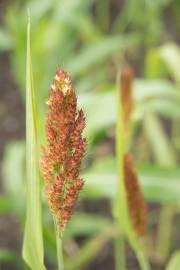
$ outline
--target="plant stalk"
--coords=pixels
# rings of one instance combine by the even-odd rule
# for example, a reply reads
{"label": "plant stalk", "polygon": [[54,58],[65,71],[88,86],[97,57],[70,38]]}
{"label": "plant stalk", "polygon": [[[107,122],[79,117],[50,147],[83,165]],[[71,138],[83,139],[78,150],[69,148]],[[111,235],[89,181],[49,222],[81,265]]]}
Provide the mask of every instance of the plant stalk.
{"label": "plant stalk", "polygon": [[115,238],[114,242],[115,246],[115,269],[117,270],[121,270],[122,268],[122,270],[126,269],[126,258],[125,247],[125,243],[123,235],[119,233],[119,235]]}
{"label": "plant stalk", "polygon": [[107,32],[109,28],[109,18],[110,20],[109,15],[110,15],[109,13],[110,7],[109,9],[110,1],[108,0],[98,0],[96,3],[96,9],[98,24],[101,27],[102,31]]}
{"label": "plant stalk", "polygon": [[57,256],[57,260],[58,270],[64,270],[64,266],[63,253],[63,246],[62,244],[63,240],[62,242],[63,237],[62,233],[59,229],[57,225],[57,223],[55,220],[55,226],[56,236],[56,240]]}
{"label": "plant stalk", "polygon": [[136,251],[136,253],[140,267],[140,269],[145,270],[150,270],[150,266],[147,260],[142,251],[138,250],[140,251]]}
{"label": "plant stalk", "polygon": [[115,264],[116,270],[125,270],[126,268],[126,262],[124,236],[122,231],[121,216],[122,206],[127,207],[124,205],[125,201],[125,193],[123,181],[124,177],[123,167],[123,159],[125,148],[125,140],[123,122],[121,103],[120,96],[119,83],[119,77],[118,75],[117,82],[117,112],[116,133],[116,155],[117,165],[116,163],[117,169],[117,193],[115,201],[115,215],[118,226],[121,231],[117,237],[115,239]]}

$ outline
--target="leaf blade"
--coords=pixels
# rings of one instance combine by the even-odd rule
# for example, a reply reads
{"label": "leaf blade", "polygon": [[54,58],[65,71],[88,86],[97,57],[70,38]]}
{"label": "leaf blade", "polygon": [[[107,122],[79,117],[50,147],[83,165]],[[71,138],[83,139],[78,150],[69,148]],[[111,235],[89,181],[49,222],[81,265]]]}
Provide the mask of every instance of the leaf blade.
{"label": "leaf blade", "polygon": [[41,202],[40,179],[38,173],[38,159],[37,155],[38,151],[37,142],[37,133],[36,118],[35,97],[33,81],[32,65],[31,61],[30,38],[30,21],[29,19],[27,30],[27,55],[26,78],[26,161],[27,183],[27,211],[25,227],[23,247],[23,257],[27,264],[34,270],[44,270],[46,269],[43,263],[44,252],[43,249],[42,228],[41,213]]}

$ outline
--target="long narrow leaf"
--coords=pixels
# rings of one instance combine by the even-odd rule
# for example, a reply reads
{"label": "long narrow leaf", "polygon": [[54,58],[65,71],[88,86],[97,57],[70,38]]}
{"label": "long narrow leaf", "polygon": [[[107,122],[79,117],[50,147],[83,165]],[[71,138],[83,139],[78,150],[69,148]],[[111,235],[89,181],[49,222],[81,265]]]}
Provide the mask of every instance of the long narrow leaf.
{"label": "long narrow leaf", "polygon": [[111,56],[115,54],[123,51],[132,46],[137,44],[139,40],[139,37],[135,34],[131,35],[123,36],[114,36],[102,39],[102,40],[95,43],[91,44],[84,49],[75,57],[68,63],[67,64],[67,69],[71,71],[71,74],[76,75],[83,74],[85,70],[86,70],[93,67],[93,66],[103,62]]}
{"label": "long narrow leaf", "polygon": [[145,116],[144,122],[143,124],[145,133],[151,147],[153,154],[154,157],[157,163],[158,164],[163,167],[171,167],[175,165],[176,164],[176,160],[174,151],[170,144],[170,142],[159,120],[155,114],[151,113],[147,113]]}
{"label": "long narrow leaf", "polygon": [[27,264],[34,270],[45,270],[45,267],[43,263],[43,244],[42,235],[41,212],[41,207],[40,184],[40,179],[38,173],[38,164],[37,155],[38,151],[37,146],[37,137],[36,116],[37,118],[35,107],[35,98],[33,82],[32,66],[31,62],[30,39],[30,21],[28,22],[27,37],[27,50],[26,85],[26,161],[27,183],[27,212],[25,228],[23,248],[23,257]]}
{"label": "long narrow leaf", "polygon": [[[142,186],[142,190],[147,201],[153,202],[175,204],[173,205],[179,204],[180,200],[179,196],[180,192],[180,183],[179,179],[180,177],[180,173],[172,170],[166,170],[161,175],[161,171],[152,170],[152,174],[150,171],[145,172],[140,172],[139,179]],[[116,191],[116,177],[114,173],[109,173],[95,173],[85,174],[84,177],[86,180],[86,189],[82,192],[82,196],[86,198],[93,199],[97,199],[104,198],[113,199],[115,195]]]}

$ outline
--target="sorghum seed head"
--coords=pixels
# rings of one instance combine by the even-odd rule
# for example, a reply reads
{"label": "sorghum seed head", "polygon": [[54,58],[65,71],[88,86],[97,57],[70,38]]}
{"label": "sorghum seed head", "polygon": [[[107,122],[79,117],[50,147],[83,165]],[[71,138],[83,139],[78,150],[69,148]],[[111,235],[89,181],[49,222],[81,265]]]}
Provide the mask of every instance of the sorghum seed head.
{"label": "sorghum seed head", "polygon": [[133,72],[132,68],[128,67],[127,67],[123,69],[121,76],[121,99],[122,107],[124,122],[125,132],[128,133],[129,123],[131,115],[133,108],[133,101],[132,90],[133,76]]}
{"label": "sorghum seed head", "polygon": [[129,210],[132,222],[135,230],[139,236],[143,236],[146,232],[146,215],[147,211],[146,206],[141,190],[136,173],[135,168],[135,166],[132,158],[129,154],[125,154],[124,157],[124,171],[125,185]]}
{"label": "sorghum seed head", "polygon": [[48,108],[46,127],[47,146],[43,148],[43,155],[41,161],[41,171],[45,181],[46,192],[50,209],[53,215],[58,223],[61,230],[63,230],[71,216],[80,191],[84,184],[83,180],[79,178],[80,165],[85,152],[86,140],[82,137],[82,133],[85,126],[85,120],[83,110],[77,111],[77,99],[73,87],[71,77],[62,69],[58,69],[54,78],[51,88],[50,94],[47,102]]}

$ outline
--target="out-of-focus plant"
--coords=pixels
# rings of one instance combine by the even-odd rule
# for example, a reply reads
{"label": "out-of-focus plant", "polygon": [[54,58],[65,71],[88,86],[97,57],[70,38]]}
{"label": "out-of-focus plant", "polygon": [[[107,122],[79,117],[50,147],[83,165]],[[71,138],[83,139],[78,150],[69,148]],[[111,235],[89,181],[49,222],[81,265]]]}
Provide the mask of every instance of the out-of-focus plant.
{"label": "out-of-focus plant", "polygon": [[121,235],[117,237],[116,244],[116,270],[126,269],[126,264],[124,256],[125,252],[124,247],[123,248],[124,243],[123,234],[127,237],[135,252],[139,261],[140,267],[143,270],[149,269],[149,265],[140,239],[145,233],[146,229],[146,209],[145,204],[143,199],[138,181],[135,170],[135,166],[131,158],[128,153],[128,138],[130,125],[131,115],[133,109],[132,86],[132,77],[131,70],[126,69],[122,72],[122,76],[121,85],[117,90],[117,106],[116,143],[116,155],[117,177],[117,191],[115,207],[115,215],[118,224],[122,230]]}

